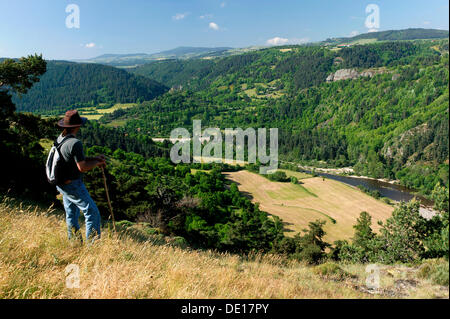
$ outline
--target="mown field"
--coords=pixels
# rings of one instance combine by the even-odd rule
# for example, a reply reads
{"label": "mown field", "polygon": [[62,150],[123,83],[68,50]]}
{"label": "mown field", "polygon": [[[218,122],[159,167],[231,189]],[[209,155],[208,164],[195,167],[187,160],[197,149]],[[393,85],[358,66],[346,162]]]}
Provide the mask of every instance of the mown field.
{"label": "mown field", "polygon": [[[120,229],[117,235],[104,228],[101,240],[92,245],[82,245],[67,241],[63,212],[21,203],[5,198],[0,204],[0,298],[163,298],[448,298],[448,287],[430,280],[428,268],[447,263],[442,260],[433,260],[428,264],[412,266],[380,266],[380,288],[376,291],[368,291],[365,284],[367,276],[365,264],[329,264],[310,266],[275,255],[257,255],[243,256],[211,251],[192,250],[178,245],[172,239],[149,235],[139,229]],[[66,288],[66,269],[67,265],[76,265],[79,270],[79,288]]]}
{"label": "mown field", "polygon": [[118,103],[108,108],[102,108],[92,107],[82,108],[78,109],[81,115],[88,118],[90,120],[96,120],[100,119],[103,115],[108,114],[120,109],[125,109],[130,108],[136,106],[136,103]]}
{"label": "mown field", "polygon": [[372,216],[373,226],[375,230],[379,229],[377,222],[391,217],[394,207],[389,205],[345,184],[320,177],[312,177],[307,174],[283,170],[287,175],[295,176],[302,182],[296,185],[291,183],[273,182],[260,175],[246,171],[226,173],[227,177],[238,184],[239,190],[248,194],[254,201],[260,203],[261,210],[280,217],[286,223],[285,227],[288,234],[300,231],[306,227],[308,223],[317,219],[326,220],[325,230],[327,234],[324,238],[329,242],[340,239],[350,239],[353,234],[353,226],[362,211],[366,211]]}

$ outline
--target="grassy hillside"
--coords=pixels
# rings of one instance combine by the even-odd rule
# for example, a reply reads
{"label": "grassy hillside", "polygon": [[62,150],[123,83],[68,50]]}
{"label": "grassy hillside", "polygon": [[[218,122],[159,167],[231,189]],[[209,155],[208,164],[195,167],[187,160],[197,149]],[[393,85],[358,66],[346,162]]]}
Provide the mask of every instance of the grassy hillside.
{"label": "grassy hillside", "polygon": [[[257,255],[244,256],[216,253],[212,251],[196,251],[180,247],[176,240],[149,235],[140,229],[131,229],[116,235],[105,229],[101,240],[90,246],[83,246],[67,241],[63,215],[58,211],[18,202],[10,199],[3,199],[0,208],[0,298],[406,298],[448,298],[448,263],[436,259],[421,266],[381,266],[381,286],[377,293],[370,293],[365,286],[366,274],[364,265],[328,264],[312,267],[273,255]],[[70,289],[66,288],[65,268],[70,264],[77,264],[80,270],[80,288]],[[445,280],[445,266],[447,275]]]}
{"label": "grassy hillside", "polygon": [[60,61],[48,61],[47,66],[47,71],[26,95],[20,96],[15,96],[14,101],[19,111],[25,111],[37,113],[58,115],[73,105],[82,106],[93,106],[103,103],[133,103],[139,101],[150,100],[166,92],[167,88],[159,83],[150,79],[133,75],[127,72],[113,67],[96,64],[82,64]]}
{"label": "grassy hillside", "polygon": [[302,178],[300,184],[285,183],[269,181],[265,177],[246,171],[227,173],[227,178],[237,183],[240,191],[250,195],[253,201],[260,203],[260,208],[270,214],[278,216],[285,222],[285,227],[288,232],[297,232],[307,227],[308,223],[320,218],[327,222],[324,228],[327,234],[325,238],[329,243],[339,239],[349,239],[353,234],[353,226],[362,210],[368,212],[374,219],[374,229],[378,229],[376,222],[380,220],[383,221],[392,215],[393,207],[371,197],[356,189],[336,181],[314,177]]}

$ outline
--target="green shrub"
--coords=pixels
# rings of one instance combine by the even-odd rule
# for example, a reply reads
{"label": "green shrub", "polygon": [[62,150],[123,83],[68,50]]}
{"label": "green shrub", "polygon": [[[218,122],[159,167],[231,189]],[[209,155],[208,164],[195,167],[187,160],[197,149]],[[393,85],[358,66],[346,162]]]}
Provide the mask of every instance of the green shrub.
{"label": "green shrub", "polygon": [[275,241],[273,247],[272,246],[272,251],[276,253],[288,255],[294,253],[296,249],[296,243],[294,239],[295,238],[288,237],[284,237],[279,240]]}
{"label": "green shrub", "polygon": [[189,245],[185,238],[180,236],[176,236],[178,237],[174,237],[172,243],[173,246],[178,247],[184,249],[188,247],[189,247]]}
{"label": "green shrub", "polygon": [[449,256],[449,219],[448,204],[449,190],[445,187],[441,187],[438,183],[433,190],[432,197],[435,203],[434,209],[440,212],[430,220],[428,222],[428,234],[424,241],[424,245],[426,250],[424,257],[429,258],[436,258],[445,257],[448,262]]}
{"label": "green shrub", "polygon": [[381,193],[377,190],[371,190],[366,187],[362,185],[359,185],[356,187],[365,193],[377,199],[379,199],[381,197]]}
{"label": "green shrub", "polygon": [[322,261],[324,257],[324,253],[320,246],[313,244],[308,244],[304,246],[303,246],[300,252],[293,254],[293,257],[298,260],[303,261],[307,263],[312,265],[314,264],[318,264]]}
{"label": "green shrub", "polygon": [[341,280],[351,277],[352,275],[347,272],[344,270],[337,264],[330,262],[328,262],[314,267],[313,270],[314,273],[320,276],[334,279]]}
{"label": "green shrub", "polygon": [[117,222],[116,221],[116,226],[120,229],[126,229],[134,225],[135,223],[132,222],[127,220],[122,220]]}
{"label": "green shrub", "polygon": [[325,250],[332,245],[322,240],[326,233],[323,228],[326,222],[321,220],[317,220],[309,223],[308,228],[303,230],[303,234],[299,233],[295,235],[293,239],[295,244],[295,253],[291,256],[295,259],[306,262],[309,264],[318,264],[322,262],[326,257]]}
{"label": "green shrub", "polygon": [[269,174],[266,175],[269,180],[279,182],[285,182],[289,181],[289,179],[286,174],[285,172],[281,171],[276,171],[275,173]]}
{"label": "green shrub", "polygon": [[407,203],[402,202],[398,208],[394,210],[391,217],[386,220],[382,225],[380,237],[378,238],[376,247],[377,261],[388,264],[398,262],[407,263],[419,260],[425,251],[423,243],[425,238],[426,220],[422,218],[419,212],[419,202],[415,201]]}
{"label": "green shrub", "polygon": [[146,226],[145,231],[148,235],[151,235],[160,234],[160,230],[157,228],[149,227],[147,227]]}
{"label": "green shrub", "polygon": [[447,261],[440,259],[427,260],[419,269],[418,272],[418,278],[428,279],[431,280],[434,284],[446,286],[450,285],[449,284],[449,264]]}

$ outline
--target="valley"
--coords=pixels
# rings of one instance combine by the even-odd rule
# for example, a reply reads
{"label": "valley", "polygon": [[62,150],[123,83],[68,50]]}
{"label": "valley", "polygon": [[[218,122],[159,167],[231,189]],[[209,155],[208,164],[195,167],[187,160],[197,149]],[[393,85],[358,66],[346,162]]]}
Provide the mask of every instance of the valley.
{"label": "valley", "polygon": [[[363,210],[374,217],[374,230],[378,229],[377,221],[387,219],[395,208],[353,187],[360,184],[371,191],[379,191],[381,196],[397,201],[411,199],[410,188],[422,194],[422,202],[432,205],[430,194],[437,182],[448,186],[448,106],[448,87],[443,79],[448,78],[448,40],[440,38],[442,31],[413,30],[376,33],[304,46],[296,45],[232,51],[226,48],[181,48],[158,55],[106,55],[85,63],[51,62],[49,71],[19,104],[19,110],[36,110],[50,116],[62,114],[64,109],[50,103],[65,103],[66,108],[78,108],[82,114],[95,123],[97,135],[105,127],[137,140],[151,138],[158,148],[170,147],[161,136],[169,136],[172,129],[191,126],[193,120],[201,120],[204,127],[217,127],[223,130],[228,127],[279,127],[280,161],[311,169],[325,178],[284,170],[288,177],[297,174],[300,185],[275,182],[245,170],[227,173],[228,179],[239,184],[239,190],[260,204],[261,210],[280,217],[286,224],[287,234],[299,232],[318,217],[326,220],[326,240],[351,239],[356,219]],[[96,80],[84,85],[86,99],[76,99],[58,94],[71,85],[78,86],[81,76],[90,76],[95,73]],[[327,169],[337,173],[349,172],[375,180],[396,181],[400,186],[371,186],[369,180],[327,175]],[[95,63],[103,63],[123,67],[125,62],[140,58],[156,60],[123,70]],[[41,91],[56,88],[43,105]],[[60,80],[55,80],[63,70],[77,76],[71,79],[66,75]],[[139,150],[134,141],[128,149]],[[91,134],[91,142],[100,140]],[[116,75],[118,83],[110,82]],[[109,84],[102,87],[98,82]],[[34,106],[41,102],[39,109]]]}
{"label": "valley", "polygon": [[[0,39],[0,152],[3,164],[0,176],[0,301],[12,299],[105,300],[136,299],[127,310],[142,306],[147,313],[162,313],[164,318],[284,318],[326,310],[333,316],[340,305],[323,307],[319,299],[349,299],[341,305],[347,308],[361,302],[364,314],[370,298],[380,314],[387,312],[382,302],[395,306],[395,299],[449,299],[450,79],[448,2],[443,0],[413,1],[291,1],[194,0],[80,1],[0,1],[0,23],[5,34]],[[399,311],[416,311],[399,300]],[[23,309],[11,301],[13,313]],[[101,313],[114,307],[97,307]]]}
{"label": "valley", "polygon": [[[0,260],[0,297],[144,297],[155,298],[200,297],[298,298],[307,297],[448,297],[448,282],[449,96],[448,31],[417,29],[378,32],[305,44],[288,44],[238,49],[184,47],[155,54],[105,55],[79,63],[63,61],[47,61],[40,55],[0,61],[0,101],[4,106],[0,120],[0,150],[10,164],[0,180],[0,218],[4,225],[20,225],[20,232],[12,227],[0,227],[0,252],[7,257]],[[77,134],[87,158],[105,155],[106,170],[93,169],[83,174],[83,182],[97,206],[102,220],[102,238],[98,245],[80,249],[84,256],[78,256],[66,240],[62,209],[55,187],[49,184],[43,169],[50,146],[61,131],[54,124],[69,109],[77,109],[89,119]],[[227,162],[220,151],[213,153],[223,158],[213,164],[205,135],[201,140],[208,155],[198,162],[190,140],[197,120],[203,129],[278,129],[276,146],[271,145],[272,137],[256,144],[259,152],[266,145],[266,154],[276,154],[277,171],[261,176],[259,170],[268,164],[258,151],[258,161],[250,163],[249,136],[231,151],[234,155],[244,148],[242,162]],[[99,267],[114,268],[113,289],[90,288],[88,279],[82,292],[69,292],[56,283],[56,270],[73,261],[81,265],[86,273],[109,278]],[[366,264],[380,264],[386,272],[407,268],[401,277],[385,273],[383,288],[373,292],[362,285]],[[181,128],[189,160],[177,161],[172,142],[167,139],[175,128]],[[425,217],[421,202],[433,206],[433,211]],[[129,286],[119,280],[136,275]],[[21,241],[24,233],[38,244]],[[41,204],[48,213],[36,214]],[[418,193],[422,202],[411,200]],[[224,150],[222,140],[216,149]],[[230,274],[218,280],[217,274]]]}

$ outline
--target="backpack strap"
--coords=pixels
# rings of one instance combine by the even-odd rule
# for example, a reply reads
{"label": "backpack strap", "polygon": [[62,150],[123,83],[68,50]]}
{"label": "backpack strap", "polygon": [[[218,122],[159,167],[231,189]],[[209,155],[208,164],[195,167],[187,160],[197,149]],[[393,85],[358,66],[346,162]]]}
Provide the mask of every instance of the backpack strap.
{"label": "backpack strap", "polygon": [[[54,143],[54,147],[56,148],[56,152],[59,154],[60,158],[64,158],[60,150],[60,149],[64,143],[68,140],[73,138],[76,139],[72,134],[68,134],[70,135],[65,136],[61,142],[59,143],[57,142],[57,138]],[[65,159],[64,160],[65,162]]]}
{"label": "backpack strap", "polygon": [[76,138],[71,134],[70,134],[66,136],[65,136],[61,142],[59,143],[57,142],[57,138],[54,142],[54,145],[59,152],[60,147],[68,140],[72,138]]}

